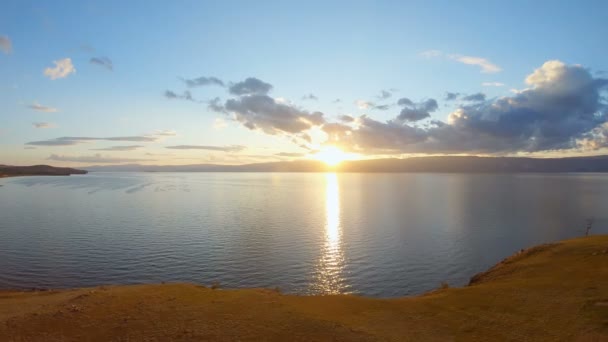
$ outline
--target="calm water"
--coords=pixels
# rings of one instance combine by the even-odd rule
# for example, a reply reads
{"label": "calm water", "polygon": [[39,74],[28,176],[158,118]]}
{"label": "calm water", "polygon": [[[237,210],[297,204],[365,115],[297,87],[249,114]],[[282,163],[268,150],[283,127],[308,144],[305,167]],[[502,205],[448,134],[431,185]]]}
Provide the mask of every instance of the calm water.
{"label": "calm water", "polygon": [[328,293],[354,293],[386,297],[421,293],[437,287],[443,281],[462,286],[474,274],[485,269],[519,249],[540,243],[582,235],[586,217],[595,217],[594,233],[608,233],[608,174],[520,174],[516,175],[454,174],[337,174],[199,173],[94,173],[85,176],[12,178],[0,180],[0,270],[0,288],[53,287],[78,287],[105,284],[152,283],[166,281],[184,281],[209,284],[217,280],[224,287],[280,287],[284,292],[305,294]]}

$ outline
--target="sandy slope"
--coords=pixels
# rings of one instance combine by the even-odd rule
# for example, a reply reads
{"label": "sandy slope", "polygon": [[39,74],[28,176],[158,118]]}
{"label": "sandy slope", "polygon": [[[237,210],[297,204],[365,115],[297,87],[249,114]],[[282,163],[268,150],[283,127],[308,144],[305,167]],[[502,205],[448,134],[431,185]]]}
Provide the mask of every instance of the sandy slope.
{"label": "sandy slope", "polygon": [[381,340],[408,341],[608,341],[608,236],[596,236],[537,247],[514,256],[475,278],[475,283],[469,287],[438,290],[424,296],[395,299],[375,299],[353,296],[299,296],[283,295],[272,290],[249,289],[237,290],[212,289],[189,284],[150,285],[105,287],[60,291],[16,292],[0,292],[0,341],[196,341],[200,340],[313,341],[358,341]]}

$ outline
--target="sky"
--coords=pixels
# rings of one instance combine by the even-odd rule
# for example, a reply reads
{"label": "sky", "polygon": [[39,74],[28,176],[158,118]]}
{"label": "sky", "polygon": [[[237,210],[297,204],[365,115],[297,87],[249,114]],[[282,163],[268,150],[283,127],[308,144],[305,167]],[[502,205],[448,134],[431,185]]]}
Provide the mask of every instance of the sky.
{"label": "sky", "polygon": [[608,58],[607,1],[174,1],[4,1],[0,7],[0,164],[76,166],[134,163],[164,165],[199,164],[238,164],[315,158],[329,151],[348,159],[403,157],[415,155],[469,155],[546,157],[605,154],[608,143]]}

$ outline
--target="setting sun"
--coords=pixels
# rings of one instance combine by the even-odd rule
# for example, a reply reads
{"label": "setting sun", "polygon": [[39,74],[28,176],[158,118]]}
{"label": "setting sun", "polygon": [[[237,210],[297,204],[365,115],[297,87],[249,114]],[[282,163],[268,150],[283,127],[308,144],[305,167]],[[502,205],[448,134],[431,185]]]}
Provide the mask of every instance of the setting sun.
{"label": "setting sun", "polygon": [[346,153],[334,146],[326,146],[328,147],[323,147],[320,151],[313,155],[313,158],[323,162],[330,166],[335,166],[345,160],[351,159],[349,154]]}

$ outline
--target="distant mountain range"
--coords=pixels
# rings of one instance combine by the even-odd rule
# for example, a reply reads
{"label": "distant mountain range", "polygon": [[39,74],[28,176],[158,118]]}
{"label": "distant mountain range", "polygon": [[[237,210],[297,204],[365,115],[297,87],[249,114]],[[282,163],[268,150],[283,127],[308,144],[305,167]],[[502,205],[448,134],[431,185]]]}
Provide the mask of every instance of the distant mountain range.
{"label": "distant mountain range", "polygon": [[15,176],[38,175],[42,175],[63,176],[73,174],[86,174],[88,171],[70,168],[58,167],[54,167],[46,165],[24,166],[16,166],[0,165],[0,176]]}
{"label": "distant mountain range", "polygon": [[260,163],[241,165],[226,165],[202,164],[171,166],[145,165],[134,164],[95,166],[85,167],[86,170],[97,172],[101,171],[140,172],[325,172],[329,171],[340,172],[360,172],[364,173],[397,172],[493,173],[544,172],[608,172],[608,156],[553,158],[490,157],[458,156],[441,156],[437,157],[416,157],[404,159],[385,159],[346,161],[334,167],[330,167],[322,162],[309,160],[301,161]]}

